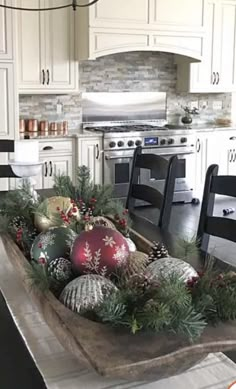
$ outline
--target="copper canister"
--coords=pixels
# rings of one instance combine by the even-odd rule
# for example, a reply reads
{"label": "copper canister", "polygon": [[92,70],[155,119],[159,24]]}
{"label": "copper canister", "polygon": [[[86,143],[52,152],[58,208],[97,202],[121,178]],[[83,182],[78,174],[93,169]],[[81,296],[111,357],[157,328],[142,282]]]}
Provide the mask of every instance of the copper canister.
{"label": "copper canister", "polygon": [[44,120],[42,121],[40,121],[39,129],[40,131],[40,135],[43,136],[48,136],[48,121]]}
{"label": "copper canister", "polygon": [[20,139],[24,139],[25,133],[25,120],[23,119],[19,119],[19,131]]}
{"label": "copper canister", "polygon": [[58,122],[57,124],[56,122],[57,131],[57,135],[59,135],[63,136],[63,123],[62,122]]}
{"label": "copper canister", "polygon": [[67,135],[68,133],[68,121],[63,121],[63,135]]}
{"label": "copper canister", "polygon": [[49,131],[49,135],[57,135],[57,131],[56,124],[55,122],[51,122],[50,124]]}
{"label": "copper canister", "polygon": [[28,133],[30,137],[30,138],[37,137],[38,135],[38,120],[36,119],[29,119],[28,124]]}

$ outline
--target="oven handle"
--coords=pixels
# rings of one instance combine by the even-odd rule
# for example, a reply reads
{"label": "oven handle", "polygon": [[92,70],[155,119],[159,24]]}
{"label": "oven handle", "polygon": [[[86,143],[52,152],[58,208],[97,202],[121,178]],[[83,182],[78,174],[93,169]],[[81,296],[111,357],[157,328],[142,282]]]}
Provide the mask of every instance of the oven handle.
{"label": "oven handle", "polygon": [[132,159],[133,157],[133,153],[132,155],[124,156],[113,156],[105,155],[105,160],[109,160],[122,159]]}
{"label": "oven handle", "polygon": [[161,152],[161,153],[159,152],[153,153],[160,156],[171,156],[178,155],[176,156],[181,155],[190,155],[196,153],[193,151],[184,151],[180,152]]}

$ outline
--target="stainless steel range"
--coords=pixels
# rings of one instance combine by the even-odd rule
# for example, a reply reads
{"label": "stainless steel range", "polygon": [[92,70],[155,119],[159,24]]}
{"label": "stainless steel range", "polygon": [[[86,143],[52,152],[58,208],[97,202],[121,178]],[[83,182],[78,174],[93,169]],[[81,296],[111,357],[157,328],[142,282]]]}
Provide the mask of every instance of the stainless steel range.
{"label": "stainless steel range", "polygon": [[[165,93],[128,93],[117,94],[107,93],[103,94],[98,93],[83,95],[83,120],[84,128],[90,131],[103,133],[103,176],[104,184],[112,184],[114,187],[114,197],[123,198],[127,196],[134,149],[141,144],[144,153],[154,153],[162,156],[167,159],[176,154],[179,160],[174,197],[174,202],[191,202],[193,197],[195,162],[195,136],[194,132],[184,129],[169,129],[166,125],[166,97]],[[153,186],[163,191],[164,187],[164,181],[159,177],[154,175],[152,171],[142,169],[140,177],[140,182]]]}

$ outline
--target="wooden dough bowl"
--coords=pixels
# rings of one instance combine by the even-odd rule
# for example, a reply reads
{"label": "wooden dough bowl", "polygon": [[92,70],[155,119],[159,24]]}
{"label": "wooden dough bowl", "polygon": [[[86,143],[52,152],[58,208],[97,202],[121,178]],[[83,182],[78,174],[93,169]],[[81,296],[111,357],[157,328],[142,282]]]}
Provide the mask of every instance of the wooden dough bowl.
{"label": "wooden dough bowl", "polygon": [[[81,360],[81,353],[92,367],[100,374],[107,377],[117,377],[130,380],[145,379],[162,379],[183,372],[207,356],[208,353],[236,349],[236,327],[235,322],[222,323],[216,327],[208,326],[204,331],[201,337],[196,343],[192,344],[185,338],[169,333],[140,333],[133,335],[126,329],[114,329],[107,325],[94,322],[82,317],[68,309],[62,304],[50,293],[44,294],[39,291],[32,290],[27,279],[26,270],[30,265],[20,250],[8,235],[1,236],[9,260],[21,277],[26,289],[42,312],[45,320],[63,346],[67,349],[77,358]],[[139,250],[149,253],[151,243],[133,230],[131,237],[135,242]]]}

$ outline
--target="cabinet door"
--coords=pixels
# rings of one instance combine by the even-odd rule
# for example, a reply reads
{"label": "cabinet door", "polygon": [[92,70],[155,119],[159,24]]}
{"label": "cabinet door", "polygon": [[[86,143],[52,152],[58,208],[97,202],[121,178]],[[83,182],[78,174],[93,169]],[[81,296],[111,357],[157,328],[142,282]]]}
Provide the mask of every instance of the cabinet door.
{"label": "cabinet door", "polygon": [[[42,12],[17,11],[17,24],[18,32],[17,36],[18,40],[18,51],[17,55],[18,59],[18,85],[20,90],[45,89],[45,70],[45,48],[44,41],[45,43],[44,24],[44,13]],[[18,0],[18,7],[25,7],[40,8],[41,4],[43,7],[43,2],[39,0]]]}
{"label": "cabinet door", "polygon": [[90,25],[94,27],[114,27],[115,25],[118,27],[124,26],[130,28],[131,26],[134,28],[140,28],[144,25],[148,23],[149,0],[138,0],[138,7],[137,4],[137,0],[125,0],[113,1],[111,7],[111,0],[104,0],[100,1],[92,7],[90,7]]}
{"label": "cabinet door", "polygon": [[90,171],[91,180],[96,184],[102,184],[103,180],[103,175],[102,171],[103,163],[101,155],[102,144],[102,140],[99,138],[90,138],[86,139],[79,139],[78,155],[79,161],[79,166],[80,166],[84,165],[88,167]]}
{"label": "cabinet door", "polygon": [[[8,10],[0,7],[0,60],[8,60],[13,58],[13,43],[12,38],[13,40],[12,31],[12,14],[11,10]],[[4,0],[0,0],[0,5],[12,5],[11,1]]]}
{"label": "cabinet door", "polygon": [[54,176],[58,174],[63,173],[66,175],[70,176],[72,179],[73,171],[72,156],[51,156],[53,157],[48,157],[44,167],[44,171],[46,168],[46,178],[44,173],[43,180],[43,187],[44,189],[48,188],[52,188],[54,184]]}
{"label": "cabinet door", "polygon": [[[190,83],[189,87],[191,92],[195,92],[199,91],[204,92],[217,92],[220,86],[216,85],[218,80],[218,76],[215,72],[219,72],[218,60],[219,56],[219,41],[218,37],[219,21],[219,4],[217,0],[207,0],[205,5],[204,14],[204,21],[206,25],[206,34],[203,43],[203,58],[201,63],[190,63]],[[217,46],[217,50],[213,49]]]}
{"label": "cabinet door", "polygon": [[[73,90],[77,88],[76,81],[77,68],[75,58],[75,25],[74,21],[75,15],[74,11],[70,8],[45,12],[45,25],[46,37],[45,41],[46,53],[46,89],[69,90],[69,89]],[[61,6],[61,0],[45,0],[45,7]]]}
{"label": "cabinet door", "polygon": [[14,139],[15,127],[15,90],[14,73],[13,64],[0,63],[0,138],[6,138],[10,139],[10,138]]}
{"label": "cabinet door", "polygon": [[236,82],[235,78],[236,74],[236,67],[235,63],[236,57],[236,34],[235,30],[236,20],[236,4],[235,0],[221,0],[220,3],[220,15],[221,15],[219,28],[220,32],[220,36],[219,41],[215,44],[215,48],[220,54],[219,59],[219,63],[216,69],[217,74],[218,78],[217,80],[219,88],[223,87],[223,90],[228,91],[235,90],[236,86]]}
{"label": "cabinet door", "polygon": [[203,12],[204,0],[181,0],[181,2],[174,0],[150,0],[150,23],[156,25],[160,29],[166,29],[171,30],[171,29],[183,31],[189,30],[190,31],[201,31],[203,28]]}

